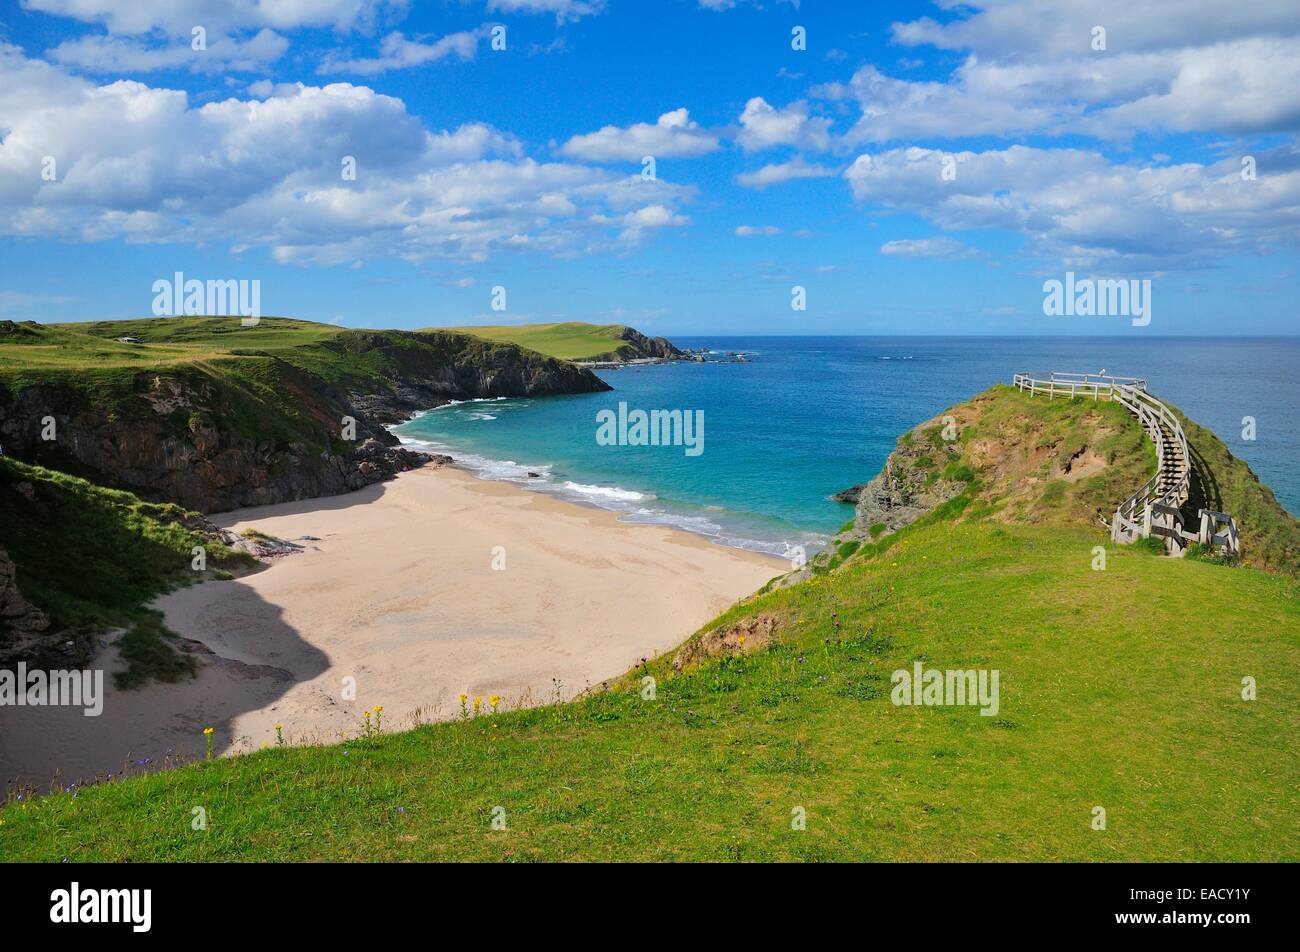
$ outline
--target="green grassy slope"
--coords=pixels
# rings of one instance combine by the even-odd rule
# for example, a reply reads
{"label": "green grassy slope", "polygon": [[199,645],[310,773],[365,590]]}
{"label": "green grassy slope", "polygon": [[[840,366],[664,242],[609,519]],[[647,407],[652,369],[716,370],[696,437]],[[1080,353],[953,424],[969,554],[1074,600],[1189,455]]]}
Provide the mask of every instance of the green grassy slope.
{"label": "green grassy slope", "polygon": [[[307,345],[334,339],[344,332],[341,328],[284,318],[263,318],[258,327],[242,328],[237,318],[212,317],[208,318],[166,318],[45,325],[24,323],[0,337],[0,373],[7,382],[41,381],[61,371],[92,369],[130,371],[165,368],[176,363],[194,363],[241,354],[288,354]],[[119,343],[115,338],[125,336],[139,338],[140,344]]]}
{"label": "green grassy slope", "polygon": [[[174,505],[145,502],[126,492],[103,488],[71,476],[0,456],[0,547],[16,565],[16,582],[26,600],[48,615],[51,633],[62,632],[71,638],[113,627],[130,628],[123,650],[128,666],[125,683],[137,683],[148,674],[170,680],[193,666],[167,649],[156,615],[141,607],[156,595],[220,571],[253,566],[251,556],[230,550],[203,530],[199,516]],[[197,574],[191,567],[193,546],[205,547],[208,571]],[[0,655],[8,647],[0,641]]]}
{"label": "green grassy slope", "polygon": [[[674,674],[666,658],[650,663],[657,698],[643,701],[637,682],[573,704],[489,716],[326,747],[266,751],[0,809],[0,856],[30,860],[558,860],[562,859],[841,860],[1300,860],[1300,774],[1292,735],[1300,707],[1300,610],[1294,581],[1252,570],[1160,558],[1138,547],[1112,548],[1106,571],[1091,571],[1093,535],[1080,530],[942,523],[905,532],[888,554],[744,604],[717,621],[722,627],[761,614],[780,620],[780,639]],[[889,702],[890,672],[920,659],[928,666],[1001,670],[1001,710],[991,718],[970,707],[900,707]],[[196,803],[208,810],[209,830],[192,832],[188,816]],[[1241,700],[1244,676],[1258,679],[1259,700]],[[1107,810],[1107,830],[1090,829],[1095,805]],[[491,830],[492,809],[504,807],[508,830]],[[807,830],[791,830],[793,808],[807,810]],[[1189,612],[1211,604],[1222,623]]]}
{"label": "green grassy slope", "polygon": [[1200,426],[1175,410],[1183,424],[1195,466],[1200,472],[1210,474],[1203,489],[1211,503],[1233,516],[1241,530],[1244,558],[1252,564],[1300,576],[1300,521],[1290,516],[1276,499],[1272,490],[1261,482],[1245,461],[1234,456],[1225,444],[1207,428]]}
{"label": "green grassy slope", "polygon": [[555,357],[569,360],[628,359],[643,356],[632,343],[621,339],[619,335],[627,328],[623,325],[598,325],[581,322],[564,322],[520,325],[474,326],[448,328],[444,330],[470,334],[493,341],[513,343]]}

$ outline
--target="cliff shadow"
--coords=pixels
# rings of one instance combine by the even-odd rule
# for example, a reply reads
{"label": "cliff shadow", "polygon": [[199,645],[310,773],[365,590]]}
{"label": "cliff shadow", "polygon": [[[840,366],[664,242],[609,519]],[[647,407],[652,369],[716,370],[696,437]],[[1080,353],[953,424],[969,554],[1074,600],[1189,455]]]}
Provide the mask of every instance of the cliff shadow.
{"label": "cliff shadow", "polygon": [[112,673],[122,667],[115,640],[111,636],[90,667],[103,672],[102,714],[86,717],[82,707],[60,706],[6,707],[0,722],[0,779],[9,795],[25,790],[29,795],[164,769],[206,758],[205,728],[212,728],[213,755],[254,751],[264,744],[275,746],[274,713],[241,727],[236,724],[240,716],[274,707],[297,686],[318,677],[330,667],[329,657],[284,620],[283,612],[249,587],[237,580],[205,582],[164,595],[152,606],[164,611],[167,627],[181,636],[181,647],[199,659],[197,675],[172,683],[154,681],[132,690],[114,687]]}
{"label": "cliff shadow", "polygon": [[287,502],[269,504],[211,513],[207,514],[208,519],[219,526],[226,527],[237,522],[254,522],[261,519],[290,515],[300,515],[316,512],[337,511],[367,505],[384,496],[389,480],[371,484],[359,489],[336,495],[311,497]]}

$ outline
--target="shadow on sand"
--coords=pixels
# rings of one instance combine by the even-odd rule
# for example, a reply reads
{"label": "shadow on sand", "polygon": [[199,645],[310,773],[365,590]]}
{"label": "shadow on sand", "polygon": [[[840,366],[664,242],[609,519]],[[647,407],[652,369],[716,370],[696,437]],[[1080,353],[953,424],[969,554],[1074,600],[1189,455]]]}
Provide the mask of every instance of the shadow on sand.
{"label": "shadow on sand", "polygon": [[301,500],[259,506],[209,514],[207,518],[222,527],[241,522],[255,522],[260,519],[311,512],[337,511],[370,504],[381,497],[386,491],[386,481],[369,485],[361,489],[338,495],[306,498]]}
{"label": "shadow on sand", "polygon": [[[120,690],[113,686],[112,672],[122,666],[111,642],[92,663],[92,669],[103,669],[103,707],[101,715],[87,718],[80,706],[7,707],[0,721],[0,799],[24,789],[29,795],[172,767],[205,758],[204,728],[213,727],[213,756],[232,751],[254,750],[275,737],[255,738],[235,733],[234,724],[238,716],[274,705],[297,684],[316,678],[329,667],[328,655],[306,642],[292,626],[284,622],[282,609],[265,601],[253,588],[237,581],[207,581],[166,595],[154,604],[167,614],[167,626],[187,640],[185,646],[201,659],[197,675],[172,684],[152,682],[136,689]],[[215,640],[192,642],[186,620],[203,621],[200,630],[221,632]]]}

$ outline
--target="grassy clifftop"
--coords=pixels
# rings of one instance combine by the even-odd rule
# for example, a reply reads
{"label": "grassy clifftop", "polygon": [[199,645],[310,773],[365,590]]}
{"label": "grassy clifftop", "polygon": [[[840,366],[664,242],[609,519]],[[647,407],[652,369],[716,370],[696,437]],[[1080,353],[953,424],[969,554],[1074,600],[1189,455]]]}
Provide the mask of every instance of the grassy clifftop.
{"label": "grassy clifftop", "polygon": [[0,329],[0,382],[46,381],[62,372],[94,370],[127,374],[142,370],[236,359],[277,359],[330,384],[354,392],[390,392],[402,382],[402,375],[429,371],[438,360],[457,366],[500,370],[513,361],[530,362],[538,371],[563,372],[594,387],[591,377],[508,342],[495,342],[464,333],[350,329],[288,318],[264,317],[256,326],[246,327],[232,317],[182,317],[47,325],[5,322]]}
{"label": "grassy clifftop", "polygon": [[[48,860],[790,860],[1300,860],[1300,836],[1295,827],[1300,765],[1292,740],[1300,703],[1300,589],[1288,575],[1157,555],[1145,546],[1108,546],[1105,567],[1097,569],[1094,548],[1106,539],[1087,523],[1089,511],[1112,478],[1117,488],[1149,463],[1118,417],[1092,406],[1031,404],[994,390],[950,460],[931,462],[958,491],[928,514],[804,582],[746,599],[673,651],[581,701],[439,724],[322,747],[266,751],[0,809],[0,851],[13,858]],[[891,703],[891,674],[919,662],[928,668],[997,670],[1002,678],[997,713],[986,717],[974,706],[904,706]],[[1099,458],[1110,439],[1114,460],[1058,490],[1034,473],[1076,458],[1083,425]],[[1042,435],[1016,466],[996,464],[1023,451],[981,441],[1031,429]],[[186,820],[196,802],[208,807],[209,829],[195,834]],[[1246,678],[1258,686],[1255,699],[1242,697]],[[927,426],[911,436],[920,454]],[[499,806],[508,828],[490,825]]]}
{"label": "grassy clifftop", "polygon": [[365,445],[371,439],[380,450],[399,442],[382,428],[413,411],[468,397],[541,395],[609,389],[587,369],[515,346],[458,334],[351,330],[281,318],[264,318],[258,325],[244,328],[236,318],[179,318],[48,326],[0,322],[0,440],[10,455],[160,500],[173,501],[204,512],[345,492],[405,467],[409,460]]}
{"label": "grassy clifftop", "polygon": [[555,357],[570,360],[595,361],[623,361],[641,358],[672,356],[675,350],[664,338],[650,338],[622,324],[598,325],[581,322],[564,322],[521,325],[474,326],[449,328],[445,330],[474,335],[492,341],[512,343]]}

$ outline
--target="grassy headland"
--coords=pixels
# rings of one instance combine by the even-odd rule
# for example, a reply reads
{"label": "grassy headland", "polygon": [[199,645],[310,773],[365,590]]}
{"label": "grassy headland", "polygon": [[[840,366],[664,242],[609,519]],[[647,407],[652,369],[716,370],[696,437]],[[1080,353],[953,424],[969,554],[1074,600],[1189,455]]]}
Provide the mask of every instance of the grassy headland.
{"label": "grassy headland", "polygon": [[[586,369],[512,345],[461,334],[352,330],[282,318],[263,318],[257,326],[244,328],[236,318],[179,318],[64,325],[0,322],[0,440],[10,455],[155,499],[207,512],[348,491],[407,465],[401,458],[381,451],[398,443],[382,426],[452,399],[585,392],[609,388]],[[54,421],[57,436],[45,438],[45,421]]]}
{"label": "grassy headland", "polygon": [[582,322],[563,322],[520,325],[475,326],[444,328],[448,331],[469,334],[488,340],[515,344],[557,358],[578,361],[621,361],[658,356],[645,342],[650,339],[622,324],[599,325]]}
{"label": "grassy headland", "polygon": [[[256,326],[244,327],[236,317],[185,317],[43,325],[34,323],[12,324],[10,332],[0,336],[0,381],[11,386],[27,380],[45,381],[64,371],[119,371],[127,374],[141,370],[164,369],[173,364],[196,364],[220,360],[224,370],[244,361],[279,360],[335,386],[352,391],[391,392],[403,371],[411,371],[423,357],[448,356],[460,363],[488,366],[517,355],[520,349],[508,341],[495,345],[482,336],[434,331],[357,330],[288,318],[263,317]],[[133,338],[137,342],[123,343],[118,338]]]}
{"label": "grassy headland", "polygon": [[[1117,504],[1150,477],[1156,467],[1154,447],[1134,417],[1117,403],[1032,397],[1001,384],[922,423],[900,436],[883,472],[864,487],[855,517],[814,561],[813,571],[835,567],[859,553],[865,555],[891,544],[890,532],[918,517],[930,519],[959,515],[1011,524],[1071,526],[1101,531]],[[1245,564],[1300,577],[1300,523],[1277,502],[1271,490],[1209,430],[1183,419],[1206,500],[1216,509],[1233,515],[1240,527]],[[1184,519],[1196,525],[1195,503],[1190,503]]]}

